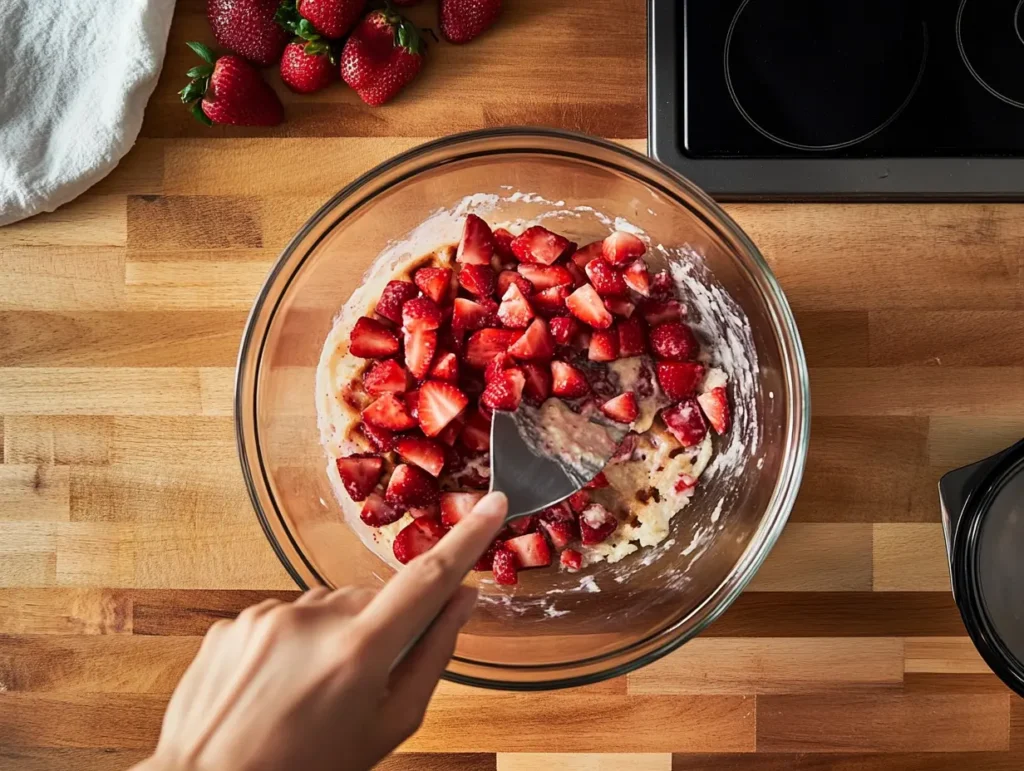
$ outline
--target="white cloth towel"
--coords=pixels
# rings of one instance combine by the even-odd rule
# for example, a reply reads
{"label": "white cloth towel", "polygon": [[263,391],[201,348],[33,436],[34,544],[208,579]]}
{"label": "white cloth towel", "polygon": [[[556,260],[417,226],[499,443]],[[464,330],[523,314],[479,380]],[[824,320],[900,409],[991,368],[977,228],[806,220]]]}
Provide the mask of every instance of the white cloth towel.
{"label": "white cloth towel", "polygon": [[156,84],[164,57],[175,0],[0,0],[0,226],[41,212],[53,210],[77,196],[108,174],[134,143],[141,126],[145,105]]}

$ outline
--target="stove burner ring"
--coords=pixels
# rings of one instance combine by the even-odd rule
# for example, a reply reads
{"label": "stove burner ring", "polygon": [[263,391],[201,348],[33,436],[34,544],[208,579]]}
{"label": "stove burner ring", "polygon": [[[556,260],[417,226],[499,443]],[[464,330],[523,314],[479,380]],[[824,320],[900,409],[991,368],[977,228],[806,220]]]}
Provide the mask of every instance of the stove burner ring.
{"label": "stove burner ring", "polygon": [[[904,111],[917,91],[924,75],[929,46],[928,26],[922,21],[922,51],[920,67],[915,79],[904,100],[889,117],[876,127],[857,137],[846,141],[823,145],[815,145],[793,142],[778,136],[765,128],[756,121],[741,104],[733,83],[730,61],[731,48],[736,27],[741,15],[752,0],[743,0],[733,17],[727,32],[723,55],[723,60],[726,84],[731,100],[746,122],[759,133],[772,142],[791,149],[818,152],[834,151],[851,147],[869,139],[890,126]],[[959,42],[959,16],[958,18],[958,44]],[[1024,4],[1024,0],[1020,0],[1019,7]]]}
{"label": "stove burner ring", "polygon": [[[968,0],[961,0],[957,14],[955,31],[957,47],[963,63],[976,82],[994,97],[1007,104],[1019,109],[1024,109],[1024,102],[1013,99],[1001,93],[984,80],[971,63],[964,46],[962,35],[962,21],[965,8]],[[1017,37],[1024,43],[1024,37],[1021,32],[1019,21],[1024,0],[1019,0],[1014,13],[1014,26]]]}

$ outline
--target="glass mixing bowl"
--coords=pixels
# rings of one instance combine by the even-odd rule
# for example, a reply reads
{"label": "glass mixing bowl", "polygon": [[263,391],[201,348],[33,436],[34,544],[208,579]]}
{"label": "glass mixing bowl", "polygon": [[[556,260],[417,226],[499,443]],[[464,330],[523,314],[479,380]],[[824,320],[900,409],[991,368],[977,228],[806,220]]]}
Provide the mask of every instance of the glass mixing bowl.
{"label": "glass mixing bowl", "polygon": [[276,553],[299,586],[381,585],[395,569],[366,547],[331,491],[317,425],[313,386],[322,345],[343,305],[354,293],[380,282],[390,263],[377,257],[390,248],[392,256],[415,257],[409,234],[431,217],[430,239],[457,241],[465,211],[475,211],[492,223],[538,220],[582,243],[605,236],[623,218],[667,249],[648,252],[653,263],[689,262],[704,287],[726,291],[749,322],[748,343],[756,353],[758,368],[742,395],[734,382],[731,399],[747,401],[746,443],[730,447],[731,471],[702,478],[691,504],[673,518],[671,536],[653,552],[644,549],[614,565],[600,564],[574,575],[556,569],[522,572],[518,587],[497,587],[488,572],[470,574],[481,590],[481,603],[461,636],[445,677],[451,680],[486,687],[527,690],[580,685],[623,674],[663,656],[695,636],[726,609],[756,572],[782,531],[797,493],[808,445],[809,401],[806,365],[794,320],[779,286],[756,247],[722,209],[686,179],[642,155],[604,141],[550,130],[498,129],[453,136],[418,147],[383,164],[345,187],[307,222],[283,252],[259,293],[244,333],[237,370],[235,414],[242,467],[254,508]]}

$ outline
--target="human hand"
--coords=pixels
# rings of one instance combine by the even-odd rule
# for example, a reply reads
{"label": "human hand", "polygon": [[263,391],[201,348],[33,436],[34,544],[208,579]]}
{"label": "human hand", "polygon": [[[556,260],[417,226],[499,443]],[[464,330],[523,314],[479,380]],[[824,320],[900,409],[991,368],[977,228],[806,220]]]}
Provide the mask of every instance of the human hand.
{"label": "human hand", "polygon": [[[478,592],[460,583],[502,526],[508,503],[503,493],[486,495],[434,548],[409,563],[379,593],[363,588],[311,589],[291,604],[269,599],[242,612],[235,620],[214,623],[170,700],[154,756],[137,767],[136,771],[199,771],[343,770],[368,769],[417,730],[437,683],[454,650],[458,632],[471,615]],[[437,616],[436,621],[392,672],[394,662]]]}

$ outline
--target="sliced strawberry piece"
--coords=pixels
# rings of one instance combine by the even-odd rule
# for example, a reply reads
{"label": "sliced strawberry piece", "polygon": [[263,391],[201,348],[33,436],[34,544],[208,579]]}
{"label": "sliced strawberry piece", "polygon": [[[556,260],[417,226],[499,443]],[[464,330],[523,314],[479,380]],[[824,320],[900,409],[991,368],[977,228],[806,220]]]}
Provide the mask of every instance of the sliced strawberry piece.
{"label": "sliced strawberry piece", "polygon": [[565,501],[546,508],[540,512],[538,516],[540,520],[549,522],[570,521],[574,521],[575,518],[573,512]]}
{"label": "sliced strawberry piece", "polygon": [[404,431],[415,427],[416,421],[409,413],[404,402],[391,393],[384,393],[362,411],[362,418],[365,423],[392,431]]}
{"label": "sliced strawberry piece", "polygon": [[404,565],[434,547],[440,538],[426,531],[416,524],[421,520],[415,520],[399,532],[393,543],[393,552],[396,559]]}
{"label": "sliced strawberry piece", "polygon": [[492,566],[492,570],[495,582],[501,585],[516,585],[518,582],[517,574],[518,568],[515,554],[503,545],[495,551]]}
{"label": "sliced strawberry piece", "polygon": [[522,568],[544,567],[550,565],[552,557],[550,548],[542,533],[533,532],[506,540],[504,546],[516,555],[517,561]]}
{"label": "sliced strawberry piece", "polygon": [[534,312],[529,302],[518,285],[512,283],[508,288],[503,296],[497,315],[499,320],[504,326],[509,328],[524,329],[529,326],[530,322],[534,317]]}
{"label": "sliced strawberry piece", "polygon": [[359,425],[359,429],[363,434],[375,450],[379,452],[388,452],[394,449],[395,439],[393,432],[387,429],[375,426],[369,423],[361,422]]}
{"label": "sliced strawberry piece", "polygon": [[487,452],[490,448],[491,419],[479,410],[474,410],[467,420],[460,436],[461,443],[471,451],[480,452]]}
{"label": "sliced strawberry piece", "polygon": [[730,412],[727,393],[725,387],[717,387],[697,397],[698,402],[712,427],[719,435],[723,434],[728,430],[730,419]]}
{"label": "sliced strawberry piece", "polygon": [[678,302],[673,300],[669,301],[651,300],[641,302],[640,311],[646,322],[652,326],[668,322],[675,322],[680,320],[684,315],[682,305]]}
{"label": "sliced strawberry piece", "polygon": [[651,283],[650,294],[651,298],[662,301],[668,301],[677,299],[677,292],[675,283],[668,272],[661,271],[652,277]]}
{"label": "sliced strawberry piece", "polygon": [[451,528],[471,512],[476,503],[486,494],[482,492],[447,492],[440,495],[441,522]]}
{"label": "sliced strawberry piece", "polygon": [[635,394],[631,392],[626,392],[615,397],[605,402],[600,408],[602,412],[614,421],[625,424],[629,424],[636,420],[639,410]]}
{"label": "sliced strawberry piece", "polygon": [[638,316],[633,316],[618,321],[616,327],[619,339],[619,355],[624,358],[642,355],[647,352],[646,334],[643,322]]}
{"label": "sliced strawberry piece", "polygon": [[578,514],[590,503],[590,497],[586,490],[584,489],[572,494],[567,500],[567,502],[572,511]]}
{"label": "sliced strawberry piece", "polygon": [[626,318],[630,318],[633,314],[635,310],[635,305],[631,302],[619,297],[610,297],[605,299],[606,306],[612,314]]}
{"label": "sliced strawberry piece", "polygon": [[447,425],[459,415],[469,402],[468,397],[457,387],[451,383],[434,380],[429,380],[420,387],[418,416],[419,424],[425,435],[429,437],[437,436]]}
{"label": "sliced strawberry piece", "polygon": [[684,473],[679,476],[673,486],[674,491],[677,493],[682,493],[695,488],[698,480],[692,476]]}
{"label": "sliced strawberry piece", "polygon": [[578,321],[572,317],[566,316],[558,316],[550,320],[549,325],[549,330],[557,344],[564,345],[569,345],[579,332],[581,328]]}
{"label": "sliced strawberry piece", "polygon": [[693,332],[686,324],[676,321],[657,325],[650,331],[649,339],[652,350],[661,358],[673,361],[685,361],[693,358],[699,353],[699,345]]}
{"label": "sliced strawberry piece", "polygon": [[377,395],[388,392],[393,393],[403,393],[409,388],[409,379],[408,374],[404,368],[394,360],[389,359],[382,361],[375,362],[372,366],[363,376],[363,385],[367,392],[373,395]]}
{"label": "sliced strawberry piece", "polygon": [[344,457],[339,457],[336,462],[337,469],[345,490],[353,501],[363,501],[373,491],[380,479],[383,468],[383,460],[378,456],[370,454],[354,454]]}
{"label": "sliced strawberry piece", "polygon": [[569,248],[570,242],[563,237],[552,232],[541,226],[531,226],[511,242],[511,248],[513,253],[521,262],[545,265],[551,265]]}
{"label": "sliced strawberry piece", "polygon": [[705,369],[701,364],[689,362],[658,362],[656,369],[657,380],[664,393],[673,401],[679,401],[693,395],[704,377]]}
{"label": "sliced strawberry piece", "polygon": [[555,344],[551,336],[546,322],[542,319],[535,318],[523,335],[509,346],[508,353],[519,360],[532,360],[547,361],[553,357]]}
{"label": "sliced strawberry piece", "polygon": [[457,332],[481,329],[494,322],[496,308],[492,310],[489,304],[475,301],[464,298],[456,298],[454,302],[452,320],[452,329]]}
{"label": "sliced strawberry piece", "polygon": [[589,262],[596,258],[601,257],[603,253],[603,240],[599,240],[588,244],[577,250],[571,257],[571,262],[583,271]]}
{"label": "sliced strawberry piece", "polygon": [[355,324],[351,332],[349,350],[352,355],[363,358],[385,358],[397,353],[400,347],[399,337],[381,322],[367,317],[361,317]]}
{"label": "sliced strawberry piece", "polygon": [[371,493],[364,503],[360,513],[360,519],[370,527],[382,527],[397,521],[402,518],[402,510],[391,506],[377,493]]}
{"label": "sliced strawberry piece", "polygon": [[611,326],[613,319],[594,287],[587,285],[575,290],[566,300],[566,305],[571,314],[580,320],[594,328],[604,329]]}
{"label": "sliced strawberry piece", "polygon": [[485,384],[490,382],[502,374],[504,370],[515,367],[516,363],[507,352],[502,352],[495,356],[487,366],[484,372],[484,378]]}
{"label": "sliced strawberry piece", "polygon": [[573,279],[573,287],[577,288],[587,283],[587,277],[584,270],[576,266],[576,264],[570,260],[564,263],[564,267],[571,275]]}
{"label": "sliced strawberry piece", "polygon": [[613,533],[618,526],[618,520],[603,506],[599,504],[592,504],[581,512],[579,520],[581,535],[581,540],[584,545],[593,545],[603,542]]}
{"label": "sliced strawberry piece", "polygon": [[661,416],[671,434],[685,447],[697,445],[702,441],[707,432],[707,425],[697,401],[692,398],[687,398],[675,405],[662,411]]}
{"label": "sliced strawberry piece", "polygon": [[466,364],[476,369],[484,369],[497,354],[505,352],[523,335],[523,331],[487,328],[479,330],[470,336],[465,348],[464,359]]}
{"label": "sliced strawberry piece", "polygon": [[553,546],[559,551],[565,548],[576,536],[574,523],[570,521],[561,521],[549,522],[541,520],[540,524],[541,528],[546,532]]}
{"label": "sliced strawberry piece", "polygon": [[420,528],[423,532],[439,540],[446,535],[448,528],[442,524],[438,518],[434,517],[422,517],[415,518],[413,524]]}
{"label": "sliced strawberry piece", "polygon": [[619,358],[619,341],[617,332],[614,330],[597,330],[592,335],[589,346],[588,355],[589,360],[597,362],[606,362],[613,361]]}
{"label": "sliced strawberry piece", "polygon": [[406,366],[411,375],[418,380],[424,378],[429,373],[432,361],[437,348],[437,332],[419,329],[405,334],[404,341]]}
{"label": "sliced strawberry piece", "polygon": [[429,298],[439,305],[447,304],[451,294],[452,285],[451,281],[453,273],[451,269],[435,267],[425,267],[416,271],[413,277],[415,285]]}
{"label": "sliced strawberry piece", "polygon": [[517,266],[518,272],[530,282],[538,292],[555,286],[568,285],[574,285],[574,280],[572,274],[562,266],[558,265],[544,266],[523,263]]}
{"label": "sliced strawberry piece", "polygon": [[577,398],[583,396],[590,392],[590,387],[582,372],[575,367],[565,362],[556,360],[551,362],[551,369],[553,378],[552,391],[554,395],[566,398]]}
{"label": "sliced strawberry piece", "polygon": [[582,556],[580,552],[572,549],[567,549],[560,554],[560,564],[569,572],[578,572],[582,567]]}
{"label": "sliced strawberry piece", "polygon": [[515,284],[524,295],[531,295],[534,291],[533,283],[514,270],[503,270],[498,274],[497,283],[497,295],[503,299],[510,285]]}
{"label": "sliced strawberry piece", "polygon": [[407,411],[412,418],[418,420],[419,414],[419,390],[417,389],[406,392],[403,397]]}
{"label": "sliced strawberry piece", "polygon": [[529,515],[516,518],[510,521],[507,526],[510,531],[517,535],[522,535],[537,530],[537,517],[534,515]]}
{"label": "sliced strawberry piece", "polygon": [[402,459],[423,469],[435,477],[439,476],[443,468],[445,460],[445,452],[442,445],[438,442],[419,437],[410,436],[398,440],[396,447],[397,452]]}
{"label": "sliced strawberry piece", "polygon": [[451,382],[457,382],[459,370],[458,365],[458,360],[455,354],[450,352],[438,352],[434,360],[430,373],[430,378]]}
{"label": "sliced strawberry piece", "polygon": [[419,292],[415,284],[407,281],[393,280],[388,283],[382,292],[375,308],[377,314],[397,324],[402,322],[402,308],[407,301],[417,296]]}
{"label": "sliced strawberry piece", "polygon": [[440,327],[442,319],[441,310],[434,301],[426,297],[417,297],[406,302],[402,309],[402,321],[403,327],[407,332],[420,331],[433,331]]}
{"label": "sliced strawberry piece", "polygon": [[539,405],[551,395],[552,377],[549,366],[534,362],[524,362],[521,368],[525,379],[523,395],[529,402],[535,405]]}
{"label": "sliced strawberry piece", "polygon": [[608,487],[609,483],[603,472],[599,472],[593,479],[584,486],[585,489],[599,489]]}
{"label": "sliced strawberry piece", "polygon": [[616,463],[631,460],[637,445],[637,434],[630,432],[623,439],[614,453],[609,460],[609,463]]}
{"label": "sliced strawberry piece", "polygon": [[457,250],[456,261],[465,265],[474,265],[489,266],[494,248],[492,231],[485,221],[475,215],[471,214],[467,216],[462,237]]}
{"label": "sliced strawberry piece", "polygon": [[523,372],[517,368],[503,370],[488,383],[480,398],[481,404],[493,410],[515,411],[520,404],[525,383],[525,378]]}
{"label": "sliced strawberry piece", "polygon": [[473,568],[474,571],[481,571],[488,572],[492,570],[493,563],[495,554],[499,545],[499,541],[494,541],[481,556]]}
{"label": "sliced strawberry piece", "polygon": [[463,429],[464,421],[460,415],[453,420],[436,436],[437,440],[450,447],[454,446],[455,442]]}
{"label": "sliced strawberry piece", "polygon": [[479,297],[489,297],[494,294],[496,286],[496,275],[490,265],[482,265],[471,264],[463,266],[458,275],[458,280],[461,286],[469,292]]}
{"label": "sliced strawberry piece", "polygon": [[503,263],[508,263],[515,260],[514,254],[511,248],[511,244],[515,237],[511,232],[504,228],[496,228],[492,234],[495,252]]}
{"label": "sliced strawberry piece", "polygon": [[387,502],[396,506],[426,506],[437,502],[440,494],[436,479],[427,472],[416,466],[400,464],[395,467],[388,484],[385,496]]}
{"label": "sliced strawberry piece", "polygon": [[642,256],[646,251],[646,247],[641,239],[632,234],[620,231],[616,231],[606,238],[603,243],[602,253],[604,258],[613,265],[617,265],[632,261]]}
{"label": "sliced strawberry piece", "polygon": [[628,288],[621,274],[613,268],[609,262],[602,258],[597,258],[586,264],[585,271],[587,276],[599,295],[621,296],[627,294]]}
{"label": "sliced strawberry piece", "polygon": [[650,292],[651,279],[646,264],[643,260],[639,259],[630,263],[625,269],[622,275],[624,281],[627,286],[634,291],[646,297]]}
{"label": "sliced strawberry piece", "polygon": [[531,298],[535,311],[540,315],[547,316],[554,316],[566,314],[566,300],[571,291],[569,286],[560,285],[554,287],[550,287],[534,294]]}
{"label": "sliced strawberry piece", "polygon": [[422,518],[439,519],[440,515],[440,506],[437,504],[433,504],[423,507],[409,507],[408,512],[413,518],[418,519]]}

